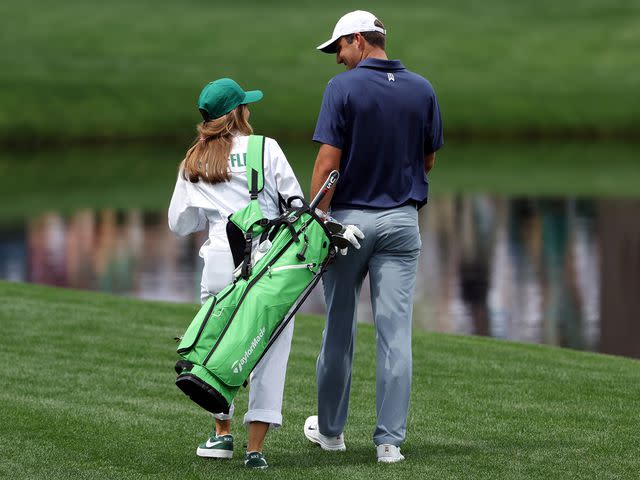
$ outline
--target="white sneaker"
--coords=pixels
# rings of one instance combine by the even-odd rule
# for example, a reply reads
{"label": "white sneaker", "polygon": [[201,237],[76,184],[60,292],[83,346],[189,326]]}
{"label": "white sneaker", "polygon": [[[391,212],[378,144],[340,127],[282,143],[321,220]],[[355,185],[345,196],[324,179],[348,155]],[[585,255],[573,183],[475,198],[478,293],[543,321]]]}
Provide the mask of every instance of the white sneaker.
{"label": "white sneaker", "polygon": [[406,458],[400,453],[400,448],[396,446],[388,444],[382,444],[377,446],[377,454],[378,462],[389,463],[393,463],[401,461]]}
{"label": "white sneaker", "polygon": [[307,418],[304,425],[304,433],[307,439],[312,442],[319,445],[323,450],[332,451],[345,451],[346,449],[342,433],[335,437],[329,437],[320,433],[318,429],[318,418],[316,414]]}

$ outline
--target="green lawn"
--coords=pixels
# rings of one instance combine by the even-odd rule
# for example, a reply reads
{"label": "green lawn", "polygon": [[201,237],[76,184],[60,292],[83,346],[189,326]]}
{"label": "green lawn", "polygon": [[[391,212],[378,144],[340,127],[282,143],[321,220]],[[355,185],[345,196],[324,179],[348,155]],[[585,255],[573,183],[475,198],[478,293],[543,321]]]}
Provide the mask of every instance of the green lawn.
{"label": "green lawn", "polygon": [[[2,2],[0,11],[0,143],[36,144],[43,141],[97,140],[131,138],[185,138],[199,118],[194,106],[200,88],[211,79],[231,75],[247,88],[263,88],[266,99],[253,107],[256,125],[268,135],[304,138],[312,131],[325,84],[330,77],[343,70],[332,57],[316,52],[314,47],[328,37],[339,15],[363,5],[354,1],[247,1],[237,4],[191,0],[172,2],[115,0],[106,2],[24,0],[20,2]],[[506,0],[417,2],[409,0],[390,2],[375,0],[366,5],[387,24],[389,57],[402,59],[410,69],[429,77],[438,92],[447,132],[465,134],[561,135],[565,133],[630,136],[639,134],[640,102],[633,101],[640,79],[640,3],[627,0],[512,1]]]}
{"label": "green lawn", "polygon": [[[315,411],[314,364],[320,342],[322,322],[319,318],[300,316],[297,321],[285,392],[283,428],[268,436],[265,450],[271,465],[265,478],[319,478],[514,479],[571,478],[634,479],[640,469],[638,426],[640,406],[640,363],[635,360],[489,339],[418,332],[414,334],[414,379],[407,440],[402,449],[408,460],[397,465],[377,465],[371,439],[374,426],[374,332],[370,325],[359,326],[349,420],[345,433],[348,451],[330,455],[306,442],[300,429],[306,417]],[[0,282],[0,359],[4,366],[0,374],[0,477],[16,479],[71,479],[170,479],[253,478],[256,473],[244,471],[240,461],[241,447],[232,461],[205,461],[195,457],[195,445],[206,437],[212,420],[174,387],[175,335],[181,333],[196,310],[195,306],[148,302],[84,292]],[[246,408],[247,391],[239,392],[237,418],[241,418]],[[234,427],[238,447],[247,439],[244,430],[237,421]]]}

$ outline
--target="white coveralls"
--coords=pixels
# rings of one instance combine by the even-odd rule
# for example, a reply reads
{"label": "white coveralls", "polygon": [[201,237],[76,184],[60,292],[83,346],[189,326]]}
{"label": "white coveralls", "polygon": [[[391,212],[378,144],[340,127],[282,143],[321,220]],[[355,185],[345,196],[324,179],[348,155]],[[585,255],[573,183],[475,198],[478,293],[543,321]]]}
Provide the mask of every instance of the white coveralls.
{"label": "white coveralls", "polygon": [[[226,234],[226,224],[230,215],[248,204],[249,198],[246,170],[246,157],[248,136],[236,136],[233,141],[229,162],[231,181],[211,185],[202,181],[191,183],[179,174],[169,208],[169,228],[181,237],[208,227],[209,234],[199,253],[204,260],[204,265],[201,284],[201,302],[223,289],[232,279],[234,264]],[[250,377],[249,406],[244,419],[245,424],[254,421],[269,423],[272,428],[282,425],[281,411],[286,369],[293,332],[294,319],[285,329],[255,368]],[[276,218],[279,214],[279,196],[286,201],[290,197],[303,195],[295,175],[278,143],[270,138],[265,138],[264,151],[264,188],[258,198],[263,215],[267,218]],[[234,409],[233,403],[228,414],[214,414],[215,418],[222,420],[231,419]]]}

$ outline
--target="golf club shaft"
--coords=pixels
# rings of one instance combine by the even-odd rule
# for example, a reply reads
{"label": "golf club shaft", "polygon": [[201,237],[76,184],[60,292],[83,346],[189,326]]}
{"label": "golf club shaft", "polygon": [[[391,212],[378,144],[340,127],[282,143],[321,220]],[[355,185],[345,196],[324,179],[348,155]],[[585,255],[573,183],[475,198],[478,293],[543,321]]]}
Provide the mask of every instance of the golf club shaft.
{"label": "golf club shaft", "polygon": [[317,193],[315,197],[312,201],[309,208],[313,211],[322,200],[327,192],[334,186],[339,177],[339,173],[336,169],[330,172],[330,173],[319,192]]}

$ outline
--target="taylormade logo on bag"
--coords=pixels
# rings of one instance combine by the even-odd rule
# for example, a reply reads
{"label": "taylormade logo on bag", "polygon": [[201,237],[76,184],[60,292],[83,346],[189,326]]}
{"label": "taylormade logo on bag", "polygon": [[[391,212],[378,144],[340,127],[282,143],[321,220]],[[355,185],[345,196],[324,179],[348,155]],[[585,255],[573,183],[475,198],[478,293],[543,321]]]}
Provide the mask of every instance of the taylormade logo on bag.
{"label": "taylormade logo on bag", "polygon": [[242,371],[244,366],[249,358],[252,354],[260,341],[263,337],[266,330],[265,327],[262,327],[259,332],[257,336],[253,339],[251,343],[240,360],[236,360],[232,365],[232,369],[233,373],[238,373]]}

